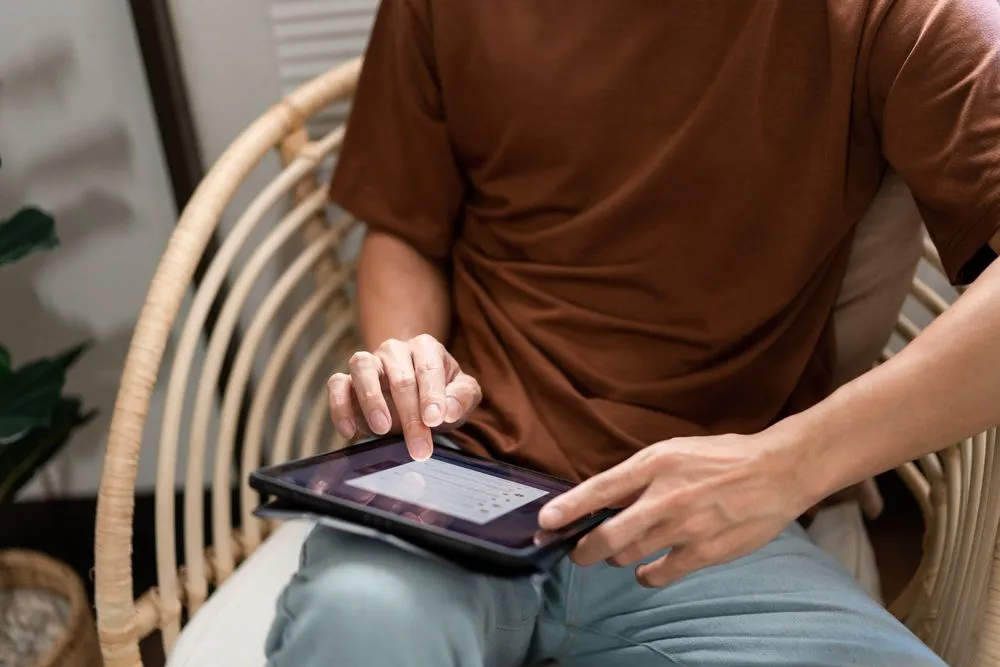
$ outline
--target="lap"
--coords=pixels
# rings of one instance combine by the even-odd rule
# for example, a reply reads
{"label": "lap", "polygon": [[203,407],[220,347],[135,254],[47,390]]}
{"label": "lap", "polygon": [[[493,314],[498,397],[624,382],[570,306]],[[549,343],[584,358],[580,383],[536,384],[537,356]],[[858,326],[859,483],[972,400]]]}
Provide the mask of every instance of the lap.
{"label": "lap", "polygon": [[758,552],[730,564],[703,570],[663,589],[644,589],[635,581],[632,570],[602,566],[579,568],[566,561],[542,585],[477,575],[411,554],[380,542],[327,529],[315,529],[304,545],[301,567],[279,601],[278,616],[267,643],[270,662],[274,667],[328,665],[435,665],[512,667],[556,657],[561,667],[645,667],[677,665],[692,667],[812,665],[826,667],[842,665],[940,667],[944,664],[862,590],[836,561],[822,552],[795,526]]}
{"label": "lap", "polygon": [[547,603],[536,642],[540,653],[557,653],[564,667],[622,664],[636,667],[677,664],[698,667],[745,665],[810,665],[828,667],[836,665],[903,665],[940,667],[944,664],[862,589],[839,564],[812,543],[796,524],[760,551],[732,563],[700,571],[664,589],[644,589],[635,582],[632,570],[601,566],[569,573],[566,594]]}
{"label": "lap", "polygon": [[270,666],[364,665],[370,667],[434,664],[476,667],[483,665],[507,667],[520,663],[528,647],[539,604],[537,593],[528,580],[503,580],[476,575],[447,564],[426,559],[377,540],[320,527],[313,530],[303,545],[299,569],[279,599],[276,619],[266,642]]}

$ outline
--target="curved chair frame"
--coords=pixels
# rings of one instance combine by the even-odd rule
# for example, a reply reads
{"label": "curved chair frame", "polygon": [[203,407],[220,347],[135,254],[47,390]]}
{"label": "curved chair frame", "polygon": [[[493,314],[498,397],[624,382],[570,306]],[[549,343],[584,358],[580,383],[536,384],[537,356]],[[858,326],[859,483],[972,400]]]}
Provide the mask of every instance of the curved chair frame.
{"label": "curved chair frame", "polygon": [[[349,293],[353,269],[335,252],[356,222],[346,217],[330,225],[325,216],[326,193],[315,172],[341,146],[343,127],[313,141],[308,138],[304,123],[332,103],[349,99],[355,88],[362,61],[356,59],[302,86],[251,124],[216,162],[187,205],[157,269],[133,334],[114,410],[99,496],[96,536],[96,588],[99,637],[107,667],[141,666],[138,641],[159,630],[168,653],[177,638],[184,618],[196,612],[208,596],[267,535],[271,526],[251,516],[256,496],[245,483],[233,485],[234,466],[242,479],[261,462],[266,432],[274,430],[268,457],[273,463],[291,458],[295,441],[303,455],[344,444],[329,429],[324,376],[343,363],[356,344]],[[1000,456],[995,455],[997,434],[994,429],[900,467],[898,472],[916,498],[925,520],[924,553],[917,573],[890,609],[953,666],[1000,665],[1000,559],[995,558],[1000,510]],[[132,526],[137,466],[153,388],[159,380],[167,382],[164,418],[159,426],[156,507],[158,586],[133,599]],[[243,180],[272,148],[280,151],[285,168],[251,202],[229,231],[181,321],[181,307],[209,239]],[[214,394],[228,343],[238,321],[248,327],[221,400],[217,429],[212,431]],[[183,568],[177,567],[174,500],[177,462],[182,441],[189,452],[184,484]],[[301,245],[259,304],[248,306],[251,289],[259,286],[262,270],[295,240]],[[196,360],[201,329],[225,276],[236,276],[199,368]],[[313,283],[303,304],[278,331],[274,345],[264,343],[281,307],[305,283]],[[262,368],[250,405],[241,458],[234,464],[235,436],[249,376]],[[910,298],[934,317],[949,304],[923,281],[915,279]],[[254,248],[245,247],[264,215],[287,199],[295,204]],[[212,546],[204,544],[206,456],[208,442],[217,444],[211,471]],[[310,342],[281,401],[277,391],[295,353],[306,339]],[[907,342],[919,333],[920,327],[901,314],[896,331]],[[177,341],[169,373],[162,368],[166,344],[173,333]],[[928,242],[924,261],[941,271],[938,256]],[[191,384],[195,398],[190,420],[183,418]],[[250,254],[241,266],[236,264],[242,249]]]}

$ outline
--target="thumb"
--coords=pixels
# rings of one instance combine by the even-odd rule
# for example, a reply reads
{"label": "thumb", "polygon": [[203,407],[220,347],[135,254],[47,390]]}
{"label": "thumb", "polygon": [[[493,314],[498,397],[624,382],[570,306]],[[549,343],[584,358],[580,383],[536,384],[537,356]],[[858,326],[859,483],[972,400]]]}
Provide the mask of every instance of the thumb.
{"label": "thumb", "polygon": [[480,403],[482,396],[480,385],[473,377],[460,371],[445,387],[446,405],[444,420],[446,424],[455,424],[465,418]]}

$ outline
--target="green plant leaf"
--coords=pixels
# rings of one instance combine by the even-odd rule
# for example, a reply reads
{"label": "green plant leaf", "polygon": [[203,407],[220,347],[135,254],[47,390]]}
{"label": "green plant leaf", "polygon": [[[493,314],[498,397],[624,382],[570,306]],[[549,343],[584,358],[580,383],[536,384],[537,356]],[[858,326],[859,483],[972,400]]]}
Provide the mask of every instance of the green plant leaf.
{"label": "green plant leaf", "polygon": [[67,350],[52,358],[52,361],[61,367],[64,372],[68,370],[82,354],[84,352],[91,347],[92,341],[86,341]]}
{"label": "green plant leaf", "polygon": [[11,218],[0,223],[0,266],[14,261],[34,251],[52,249],[58,245],[58,239],[55,233],[55,225],[52,216],[36,207],[25,207],[20,210]]}
{"label": "green plant leaf", "polygon": [[0,382],[5,377],[10,375],[11,371],[11,358],[8,350],[0,344]]}
{"label": "green plant leaf", "polygon": [[34,428],[49,426],[53,409],[59,400],[65,380],[65,373],[59,363],[53,360],[43,359],[28,364],[5,376],[0,379],[0,446],[7,445],[24,437]]}
{"label": "green plant leaf", "polygon": [[50,425],[33,430],[20,440],[0,450],[0,505],[14,498],[17,492],[34,477],[36,473],[58,453],[67,442],[72,432],[89,421],[96,415],[96,411],[81,413],[81,401],[74,397],[61,397],[52,411]]}

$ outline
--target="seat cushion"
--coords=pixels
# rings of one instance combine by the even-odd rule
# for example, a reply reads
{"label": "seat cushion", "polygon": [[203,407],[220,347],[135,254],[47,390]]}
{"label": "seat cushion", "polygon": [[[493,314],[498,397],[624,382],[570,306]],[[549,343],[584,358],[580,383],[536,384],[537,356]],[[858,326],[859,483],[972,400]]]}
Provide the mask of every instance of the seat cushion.
{"label": "seat cushion", "polygon": [[293,521],[282,524],[212,595],[185,627],[167,662],[167,667],[230,667],[234,665],[256,667],[265,665],[264,642],[275,614],[275,606],[278,596],[297,568],[300,549],[312,523],[303,521]]}

